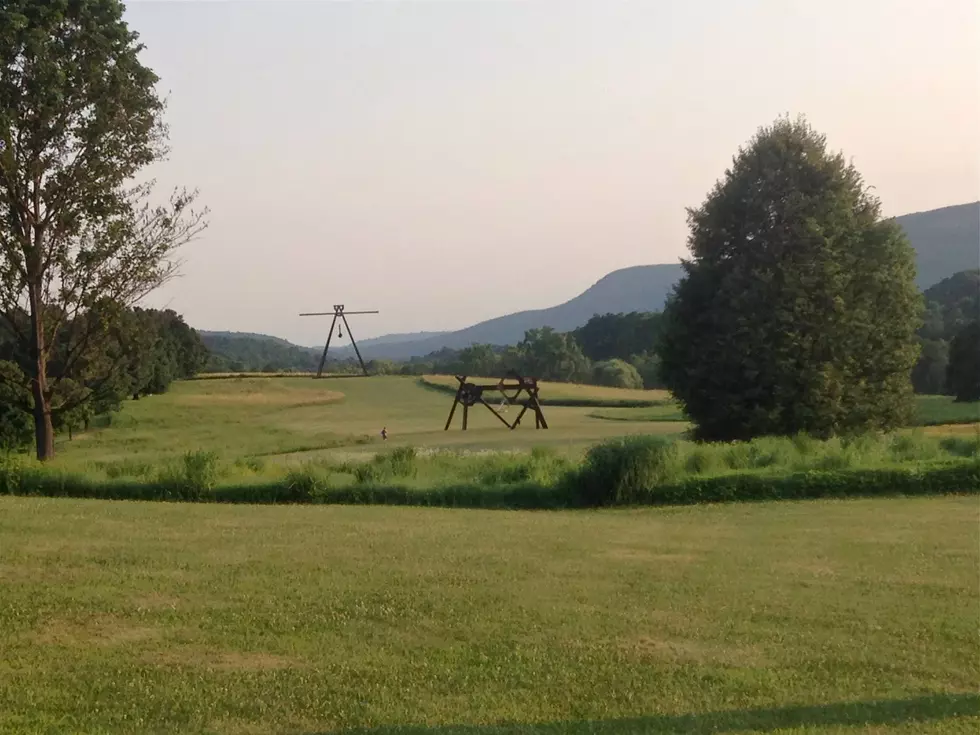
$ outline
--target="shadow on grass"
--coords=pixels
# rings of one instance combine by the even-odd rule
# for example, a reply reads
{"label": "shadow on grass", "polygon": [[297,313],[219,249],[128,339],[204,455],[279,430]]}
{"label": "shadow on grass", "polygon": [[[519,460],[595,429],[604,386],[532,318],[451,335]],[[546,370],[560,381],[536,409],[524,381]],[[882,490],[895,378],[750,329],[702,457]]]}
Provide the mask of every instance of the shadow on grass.
{"label": "shadow on grass", "polygon": [[503,735],[507,734],[546,735],[561,733],[572,735],[592,735],[632,733],[706,733],[766,732],[781,728],[822,727],[874,727],[943,720],[955,717],[980,716],[980,696],[973,694],[936,694],[911,699],[850,702],[820,705],[725,711],[683,715],[663,715],[611,720],[528,724],[504,724],[489,726],[448,725],[444,726],[395,726],[367,729],[351,729],[308,735]]}

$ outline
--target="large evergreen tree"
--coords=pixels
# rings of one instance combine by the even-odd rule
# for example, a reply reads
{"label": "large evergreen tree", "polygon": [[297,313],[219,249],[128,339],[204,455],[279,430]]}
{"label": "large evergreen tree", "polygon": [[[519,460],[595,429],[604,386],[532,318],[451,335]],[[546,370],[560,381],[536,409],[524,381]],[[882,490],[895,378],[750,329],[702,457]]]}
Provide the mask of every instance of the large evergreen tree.
{"label": "large evergreen tree", "polygon": [[747,439],[758,435],[806,432],[821,436],[900,426],[909,418],[913,404],[909,375],[917,357],[916,329],[920,323],[921,297],[915,286],[914,254],[897,223],[881,219],[879,202],[870,195],[858,172],[841,155],[828,152],[824,138],[802,120],[781,119],[758,133],[736,158],[700,208],[689,210],[691,258],[683,263],[685,273],[668,302],[660,349],[662,377],[695,423],[697,436],[711,440]]}

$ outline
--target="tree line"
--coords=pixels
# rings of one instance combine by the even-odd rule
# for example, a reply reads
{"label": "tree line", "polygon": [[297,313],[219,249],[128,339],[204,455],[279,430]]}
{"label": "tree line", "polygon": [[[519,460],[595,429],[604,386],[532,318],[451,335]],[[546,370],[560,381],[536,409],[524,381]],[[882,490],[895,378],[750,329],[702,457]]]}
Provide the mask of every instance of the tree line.
{"label": "tree line", "polygon": [[917,393],[934,394],[947,393],[968,400],[980,400],[980,388],[975,387],[980,375],[980,364],[974,355],[978,342],[975,334],[980,325],[980,270],[970,270],[957,273],[927,289],[923,294],[924,306],[922,324],[917,333],[920,349],[920,356],[912,374],[913,385]]}
{"label": "tree line", "polygon": [[415,358],[399,365],[388,363],[386,371],[407,374],[440,373],[487,377],[499,376],[511,370],[547,381],[580,383],[623,388],[653,388],[662,387],[657,368],[658,360],[654,352],[661,316],[655,312],[594,315],[586,325],[570,332],[559,332],[548,326],[527,330],[522,340],[516,345],[503,346],[476,344],[457,350],[447,348],[421,358]]}
{"label": "tree line", "polygon": [[[47,365],[49,385],[48,407],[53,431],[67,433],[70,438],[74,431],[88,429],[97,418],[109,422],[127,399],[139,400],[142,396],[165,393],[174,381],[194,377],[205,365],[210,355],[197,333],[175,311],[135,308],[118,309],[111,313],[90,311],[68,322],[59,332],[59,339],[50,349]],[[30,388],[32,359],[11,328],[0,329],[0,448],[9,450],[28,448],[35,439],[33,394]],[[87,347],[81,345],[79,336],[91,333],[89,322],[94,319],[100,320],[99,337]],[[26,326],[27,316],[23,315],[21,321]]]}

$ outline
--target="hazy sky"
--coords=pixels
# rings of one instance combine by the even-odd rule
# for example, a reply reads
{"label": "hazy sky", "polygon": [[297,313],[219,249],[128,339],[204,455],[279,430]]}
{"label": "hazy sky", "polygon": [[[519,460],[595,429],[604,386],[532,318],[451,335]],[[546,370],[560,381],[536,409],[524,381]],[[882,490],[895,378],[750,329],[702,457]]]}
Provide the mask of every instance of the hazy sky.
{"label": "hazy sky", "polygon": [[569,299],[610,271],[631,265],[676,262],[686,251],[685,207],[699,204],[741,144],[779,115],[804,113],[834,148],[849,155],[881,197],[888,216],[980,199],[980,4],[973,0],[701,0],[669,1],[469,0],[194,2],[129,1],[126,18],[147,46],[143,60],[161,76],[161,90],[169,94],[170,160],[154,169],[162,186],[188,185],[211,210],[209,230],[183,251],[183,277],[152,297],[153,305],[170,305],[197,328],[265,332],[306,344],[320,343],[327,323],[296,314],[337,304],[382,310],[354,327],[361,338],[389,332],[455,328],[520,309],[544,307]]}

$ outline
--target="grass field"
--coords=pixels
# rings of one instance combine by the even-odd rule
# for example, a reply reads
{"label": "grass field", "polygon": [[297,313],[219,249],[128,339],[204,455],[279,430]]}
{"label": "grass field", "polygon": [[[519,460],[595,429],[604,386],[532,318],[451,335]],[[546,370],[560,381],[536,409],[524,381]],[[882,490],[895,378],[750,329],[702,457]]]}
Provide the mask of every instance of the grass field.
{"label": "grass field", "polygon": [[[458,414],[449,432],[443,430],[452,400],[451,394],[426,388],[416,377],[389,377],[362,379],[331,379],[248,377],[179,382],[167,394],[128,402],[110,426],[73,437],[59,436],[57,467],[85,470],[94,464],[120,461],[151,462],[176,457],[189,450],[213,451],[228,461],[256,456],[273,463],[293,464],[321,457],[340,459],[374,453],[381,445],[379,433],[384,425],[391,436],[386,446],[414,445],[419,447],[482,450],[524,449],[543,445],[572,455],[599,441],[631,433],[681,435],[689,426],[666,393],[659,391],[630,391],[590,386],[543,384],[541,396],[558,401],[567,400],[615,404],[627,401],[650,401],[658,404],[641,408],[605,408],[593,406],[547,406],[545,410],[551,429],[537,432],[531,423],[510,432],[481,406],[470,412],[470,429],[462,433]],[[964,421],[980,411],[980,404],[955,404],[946,397],[928,396],[919,398],[924,424]],[[426,378],[447,385],[454,378]],[[511,408],[505,416],[513,416],[518,409]]]}
{"label": "grass field", "polygon": [[256,507],[0,498],[0,731],[9,732],[344,733],[348,732],[488,735],[492,733],[969,733],[980,727],[978,624],[980,541],[976,498],[902,499],[711,506],[666,510],[535,513],[339,507]]}
{"label": "grass field", "polygon": [[[564,452],[576,452],[602,439],[629,433],[681,433],[687,426],[682,421],[656,426],[647,425],[623,426],[589,416],[595,408],[551,406],[545,410],[552,429],[535,432],[533,422],[510,432],[484,408],[478,406],[470,412],[470,430],[461,432],[459,414],[448,432],[444,428],[453,396],[425,388],[416,377],[377,377],[365,379],[250,378],[176,382],[169,393],[129,402],[108,428],[59,439],[57,465],[78,470],[95,463],[120,461],[153,462],[192,450],[210,450],[229,460],[258,456],[272,462],[295,463],[318,457],[344,457],[374,452],[381,443],[379,433],[384,425],[391,434],[387,446],[413,445],[434,448],[511,449],[543,444]],[[584,386],[570,386],[565,389],[577,398],[616,398],[615,389],[595,388],[591,395]],[[506,416],[514,416],[518,409],[510,408]],[[622,392],[632,399],[634,391]]]}
{"label": "grass field", "polygon": [[[383,507],[212,505],[0,497],[0,732],[133,732],[475,735],[498,733],[961,733],[980,727],[980,651],[976,631],[980,526],[976,496],[710,505],[640,510],[568,511],[494,511]],[[168,394],[129,402],[109,426],[58,440],[58,457],[47,470],[104,482],[154,482],[186,454],[215,452],[226,487],[269,484],[320,474],[329,482],[406,485],[409,494],[461,482],[478,494],[521,481],[546,490],[575,473],[586,447],[614,437],[650,433],[679,438],[687,425],[666,396],[573,386],[544,386],[554,400],[582,404],[545,407],[551,430],[506,430],[484,409],[471,412],[471,430],[443,430],[452,395],[410,377],[323,380],[240,377],[177,383]],[[902,466],[966,466],[977,453],[978,424],[959,424],[849,442],[781,438],[728,446],[671,445],[662,481],[753,472],[767,477]],[[932,422],[962,409],[927,396]]]}
{"label": "grass field", "polygon": [[967,424],[980,422],[980,402],[970,402],[956,403],[951,396],[917,396],[917,423],[924,426],[960,423]]}
{"label": "grass field", "polygon": [[[656,403],[669,401],[671,397],[668,391],[660,390],[649,390],[627,389],[577,384],[541,382],[539,386],[542,401],[556,403],[581,401],[597,405],[604,403]],[[422,377],[422,382],[426,385],[454,393],[458,386],[458,382],[454,376],[430,375]],[[500,378],[482,378],[469,376],[469,381],[481,384],[496,384]]]}
{"label": "grass field", "polygon": [[[413,377],[376,377],[368,379],[239,378],[178,382],[169,393],[128,402],[110,426],[59,439],[57,459],[36,479],[6,479],[0,471],[0,491],[81,497],[155,498],[146,483],[231,491],[237,502],[285,497],[277,488],[303,486],[305,495],[329,493],[332,502],[374,502],[362,490],[386,502],[534,508],[578,505],[579,491],[569,486],[588,446],[626,435],[659,435],[680,440],[688,425],[668,397],[655,391],[646,408],[595,408],[606,400],[616,406],[646,392],[545,384],[553,399],[594,403],[590,405],[546,407],[551,429],[535,431],[532,423],[509,432],[481,405],[471,411],[470,431],[461,432],[459,415],[450,431],[443,431],[452,396]],[[874,469],[952,461],[978,456],[979,425],[937,426],[910,431],[919,436],[822,443],[762,439],[750,445],[700,447],[684,442],[658,475],[660,484],[741,472],[788,473]],[[89,489],[92,483],[121,483],[128,488],[110,493]],[[713,500],[736,490],[705,490]],[[954,438],[943,436],[952,429],[973,429]],[[382,425],[388,428],[390,439],[384,443],[379,435]],[[410,449],[417,454],[406,458],[391,452]],[[495,501],[486,493],[492,489],[501,493]],[[54,489],[40,491],[43,481]]]}

